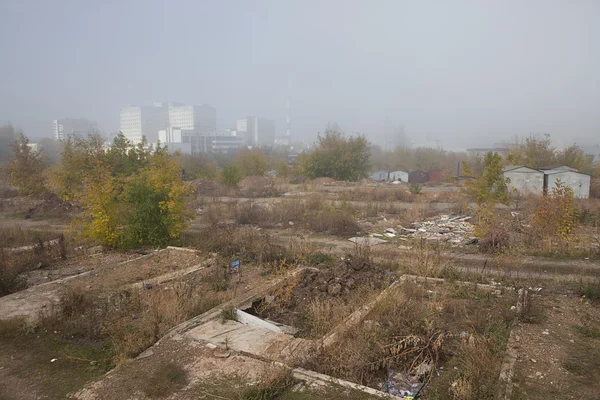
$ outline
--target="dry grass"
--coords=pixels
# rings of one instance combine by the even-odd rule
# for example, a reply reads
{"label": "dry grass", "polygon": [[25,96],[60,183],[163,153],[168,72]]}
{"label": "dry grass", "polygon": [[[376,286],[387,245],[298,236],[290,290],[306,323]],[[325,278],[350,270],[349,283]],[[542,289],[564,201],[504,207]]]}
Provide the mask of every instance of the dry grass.
{"label": "dry grass", "polygon": [[4,226],[0,227],[0,248],[10,248],[38,244],[40,241],[45,242],[53,239],[57,239],[60,235],[60,233],[49,231],[34,229],[28,229],[24,228],[20,225],[15,224],[10,226]]}
{"label": "dry grass", "polygon": [[155,286],[151,289],[131,290],[123,290],[111,292],[93,292],[79,286],[68,287],[63,293],[61,301],[61,308],[43,317],[40,328],[59,332],[64,335],[94,342],[108,342],[113,347],[117,363],[138,355],[165,334],[169,329],[190,318],[214,307],[226,299],[226,293],[212,291],[207,285],[190,281],[181,281],[163,286]]}
{"label": "dry grass", "polygon": [[411,249],[403,252],[399,254],[399,268],[402,273],[424,276],[452,279],[456,274],[450,260],[444,256],[444,244],[437,241],[431,241],[424,239],[420,239],[415,241]]}
{"label": "dry grass", "polygon": [[269,372],[262,377],[256,388],[252,388],[245,390],[242,396],[243,400],[274,400],[278,399],[296,384],[297,382],[292,375],[291,370],[285,369],[280,369],[272,372]]}
{"label": "dry grass", "polygon": [[[364,324],[347,332],[344,338],[332,346],[324,349],[314,359],[307,362],[307,367],[328,374],[376,388],[380,387],[389,371],[406,371],[410,373],[424,362],[432,366],[432,370],[424,376],[426,398],[448,398],[449,394],[456,399],[470,399],[493,398],[498,377],[503,350],[506,344],[513,316],[506,311],[508,298],[496,298],[468,287],[436,286],[429,287],[406,283],[384,297],[366,318]],[[433,372],[444,364],[445,368],[441,377],[434,376]]]}
{"label": "dry grass", "polygon": [[151,398],[165,398],[187,385],[189,380],[187,372],[184,368],[173,362],[169,362],[160,364],[153,373],[145,376],[148,377],[142,382],[141,391],[147,396]]}
{"label": "dry grass", "polygon": [[273,237],[262,231],[249,227],[242,227],[229,225],[213,227],[197,232],[189,232],[182,235],[182,245],[209,252],[213,252],[230,261],[234,257],[239,259],[243,262],[257,263],[268,272],[274,272],[294,268],[308,256],[312,251],[308,245],[291,243],[285,246],[274,243]]}
{"label": "dry grass", "polygon": [[301,227],[319,233],[327,233],[341,236],[354,235],[361,230],[353,214],[344,204],[340,207],[320,201],[319,197],[309,199],[305,202],[294,202],[286,201],[275,204],[255,203],[251,202],[242,204],[237,207],[235,215],[236,222],[242,225],[252,225],[267,228],[288,227],[292,226]]}
{"label": "dry grass", "polygon": [[415,200],[415,194],[410,192],[404,185],[399,185],[392,187],[358,187],[357,189],[343,193],[347,200],[362,201],[389,202],[393,201],[411,203]]}

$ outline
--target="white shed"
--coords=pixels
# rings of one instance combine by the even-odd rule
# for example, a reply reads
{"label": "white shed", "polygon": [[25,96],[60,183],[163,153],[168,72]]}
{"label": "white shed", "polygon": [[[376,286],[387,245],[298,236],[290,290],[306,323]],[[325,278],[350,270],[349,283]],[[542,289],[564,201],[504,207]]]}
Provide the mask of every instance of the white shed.
{"label": "white shed", "polygon": [[509,189],[513,189],[522,195],[531,194],[542,195],[544,188],[544,172],[531,168],[523,166],[507,166],[504,170],[503,176],[511,181],[508,184]]}
{"label": "white shed", "polygon": [[401,170],[397,170],[399,171],[394,171],[389,173],[389,178],[391,181],[395,181],[408,182],[408,172],[403,171]]}
{"label": "white shed", "polygon": [[585,199],[589,198],[590,188],[590,175],[571,170],[558,169],[544,171],[545,176],[544,179],[544,188],[549,192],[556,186],[556,182],[559,181],[566,186],[571,188],[575,198]]}
{"label": "white shed", "polygon": [[371,175],[371,179],[377,181],[385,181],[389,180],[389,172],[384,170],[378,170],[380,171],[373,172]]}

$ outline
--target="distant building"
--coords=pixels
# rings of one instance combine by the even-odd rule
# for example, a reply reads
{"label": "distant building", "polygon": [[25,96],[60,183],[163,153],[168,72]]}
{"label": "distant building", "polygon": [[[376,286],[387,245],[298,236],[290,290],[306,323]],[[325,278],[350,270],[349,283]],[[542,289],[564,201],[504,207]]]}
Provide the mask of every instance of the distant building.
{"label": "distant building", "polygon": [[496,143],[490,148],[470,148],[466,149],[469,157],[481,157],[485,156],[488,152],[497,153],[504,157],[508,155],[510,151],[510,146],[505,143]]}
{"label": "distant building", "polygon": [[403,125],[385,125],[382,133],[376,142],[382,146],[382,148],[388,151],[392,151],[399,147],[406,146],[408,145],[408,141],[405,133],[405,129]]}
{"label": "distant building", "polygon": [[64,118],[62,119],[53,120],[53,136],[55,140],[66,140],[70,137],[77,135],[81,136],[85,136],[98,130],[98,127],[96,123],[85,119]]}
{"label": "distant building", "polygon": [[164,106],[131,106],[120,109],[120,130],[126,138],[134,144],[139,144],[144,136],[149,143],[155,143],[158,139],[158,132],[167,128],[168,124],[168,109]]}
{"label": "distant building", "polygon": [[206,135],[196,131],[177,128],[169,128],[159,131],[159,139],[162,145],[167,146],[169,152],[179,151],[185,154],[208,153],[232,153],[238,151],[243,145],[243,139],[239,137],[231,135],[220,135],[210,134]]}
{"label": "distant building", "polygon": [[258,147],[267,146],[273,146],[275,142],[275,130],[273,121],[251,116],[244,118],[237,121],[237,132],[243,132],[245,144],[248,146]]}
{"label": "distant building", "polygon": [[384,170],[380,170],[380,171],[373,172],[371,175],[371,179],[377,181],[388,181],[389,179],[389,171]]}
{"label": "distant building", "polygon": [[428,180],[428,176],[427,172],[420,170],[410,170],[409,173],[408,181],[411,183],[426,183]]}
{"label": "distant building", "polygon": [[563,185],[572,189],[575,198],[585,199],[589,198],[591,177],[587,174],[581,173],[568,167],[559,167],[558,169],[544,170],[543,172],[544,176],[543,187],[546,192],[550,192],[555,187],[557,182],[560,181]]}
{"label": "distant building", "polygon": [[216,109],[209,105],[175,105],[168,107],[168,125],[172,128],[179,128],[183,130],[193,131],[199,135],[216,135]]}
{"label": "distant building", "polygon": [[521,194],[534,194],[539,195],[543,194],[544,186],[544,172],[531,168],[523,166],[508,166],[504,168],[503,177],[510,180],[508,185],[509,189],[514,190]]}
{"label": "distant building", "polygon": [[43,149],[42,148],[39,143],[28,143],[27,145],[31,150],[33,152],[38,152]]}
{"label": "distant building", "polygon": [[441,169],[432,169],[427,172],[428,178],[428,182],[442,182],[444,177],[444,171]]}
{"label": "distant building", "polygon": [[408,182],[409,178],[409,173],[401,170],[397,170],[399,171],[394,171],[389,173],[389,178],[391,181],[395,181]]}

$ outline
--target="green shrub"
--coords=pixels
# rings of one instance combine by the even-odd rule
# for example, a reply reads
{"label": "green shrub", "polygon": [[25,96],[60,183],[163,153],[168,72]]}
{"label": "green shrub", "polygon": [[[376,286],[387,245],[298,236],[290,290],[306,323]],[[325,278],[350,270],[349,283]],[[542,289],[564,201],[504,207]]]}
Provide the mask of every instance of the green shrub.
{"label": "green shrub", "polygon": [[233,163],[229,163],[224,166],[221,171],[221,183],[229,185],[236,185],[243,177],[243,172],[241,168],[237,164]]}

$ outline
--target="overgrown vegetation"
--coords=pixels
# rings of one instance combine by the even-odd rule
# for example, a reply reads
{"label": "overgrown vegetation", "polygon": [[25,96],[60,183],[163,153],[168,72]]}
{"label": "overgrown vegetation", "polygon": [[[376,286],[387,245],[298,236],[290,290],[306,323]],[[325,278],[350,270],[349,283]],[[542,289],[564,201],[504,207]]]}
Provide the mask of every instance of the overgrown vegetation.
{"label": "overgrown vegetation", "polygon": [[[496,393],[501,360],[512,322],[512,317],[506,310],[505,300],[480,293],[475,289],[463,288],[459,297],[454,296],[456,288],[430,287],[408,283],[392,291],[377,304],[359,329],[350,329],[336,344],[326,348],[307,364],[309,368],[376,388],[383,387],[387,376],[392,376],[399,372],[420,375],[425,386],[421,394],[428,398],[441,398],[470,399],[493,398]],[[445,366],[441,375],[432,379],[441,366]]]}
{"label": "overgrown vegetation", "polygon": [[369,144],[365,138],[361,136],[353,137],[345,137],[342,133],[328,129],[323,136],[319,135],[316,147],[309,153],[300,159],[300,164],[305,176],[311,179],[322,177],[329,177],[337,180],[350,181],[355,181],[367,176],[370,166],[370,153]]}
{"label": "overgrown vegetation", "polygon": [[[467,181],[465,192],[477,205],[476,215],[477,221],[474,234],[480,239],[480,249],[491,251],[497,250],[508,245],[507,233],[504,227],[499,223],[495,209],[497,203],[508,204],[508,179],[503,177],[503,168],[502,159],[499,154],[490,152],[485,155],[483,174],[478,178]],[[470,168],[465,162],[464,167],[465,174],[471,175]]]}
{"label": "overgrown vegetation", "polygon": [[41,154],[33,150],[29,145],[29,139],[20,133],[18,139],[10,144],[13,152],[13,159],[0,169],[0,173],[5,177],[10,184],[18,187],[19,194],[25,196],[39,196],[45,192],[45,188],[43,174],[43,168]]}
{"label": "overgrown vegetation", "polygon": [[225,300],[226,293],[215,291],[207,285],[183,281],[172,283],[167,289],[160,286],[147,289],[123,289],[107,292],[91,291],[77,285],[67,286],[62,295],[60,308],[45,315],[39,328],[58,332],[65,337],[110,345],[114,352],[114,363],[118,363],[136,356],[158,340],[172,327],[194,316],[203,313]]}
{"label": "overgrown vegetation", "polygon": [[158,147],[154,149],[143,143],[134,147],[124,136],[119,135],[108,150],[105,150],[103,140],[96,136],[67,142],[62,157],[62,164],[54,169],[50,183],[53,190],[67,200],[72,200],[80,204],[85,212],[78,220],[77,226],[84,237],[109,247],[128,248],[144,246],[163,247],[172,239],[177,237],[185,226],[186,218],[185,198],[187,190],[182,181],[181,170],[164,148]]}

